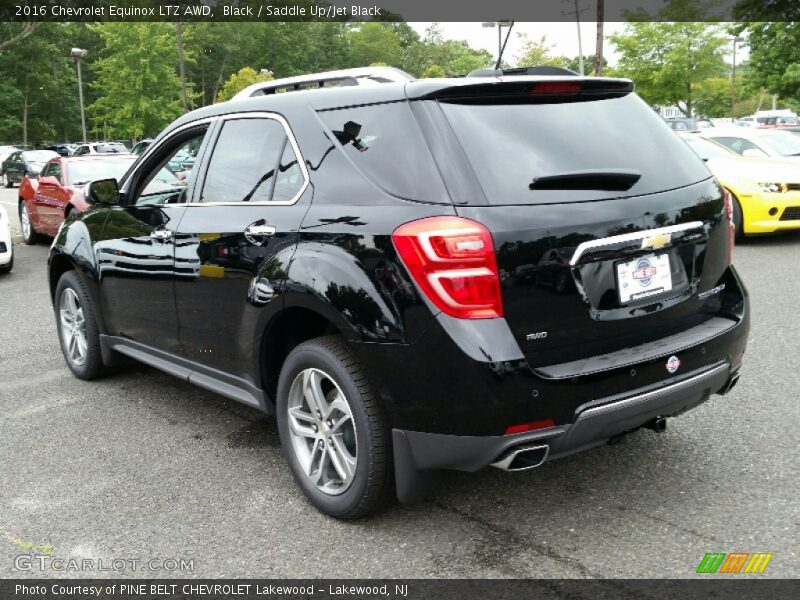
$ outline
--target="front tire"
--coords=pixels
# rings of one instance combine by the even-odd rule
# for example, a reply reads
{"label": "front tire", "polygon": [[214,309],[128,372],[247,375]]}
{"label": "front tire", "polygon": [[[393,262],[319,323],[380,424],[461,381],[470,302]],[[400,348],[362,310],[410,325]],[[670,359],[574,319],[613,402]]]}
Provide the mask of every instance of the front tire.
{"label": "front tire", "polygon": [[19,207],[19,217],[23,241],[28,245],[33,245],[37,243],[41,240],[41,235],[37,233],[31,221],[30,214],[26,203],[24,200],[20,200]]}
{"label": "front tire", "polygon": [[102,361],[99,334],[94,308],[91,298],[74,271],[68,271],[62,275],[57,285],[55,295],[55,310],[59,340],[67,365],[76,377],[85,380],[92,380],[104,374],[106,369]]}
{"label": "front tire", "polygon": [[296,482],[313,505],[323,513],[341,519],[357,519],[378,511],[395,498],[391,448],[391,435],[385,415],[361,365],[339,337],[314,338],[297,346],[285,360],[278,382],[277,419],[283,451]]}
{"label": "front tire", "polygon": [[4,175],[4,183],[6,188],[13,188],[13,184],[14,185],[9,176],[7,172]]}
{"label": "front tire", "polygon": [[733,193],[728,190],[731,196],[732,201],[733,215],[732,215],[735,233],[735,241],[739,242],[743,241],[745,237],[744,228],[744,220],[742,207],[737,197]]}
{"label": "front tire", "polygon": [[4,265],[0,266],[0,274],[6,274],[10,272],[13,268],[14,261],[13,250],[9,262]]}

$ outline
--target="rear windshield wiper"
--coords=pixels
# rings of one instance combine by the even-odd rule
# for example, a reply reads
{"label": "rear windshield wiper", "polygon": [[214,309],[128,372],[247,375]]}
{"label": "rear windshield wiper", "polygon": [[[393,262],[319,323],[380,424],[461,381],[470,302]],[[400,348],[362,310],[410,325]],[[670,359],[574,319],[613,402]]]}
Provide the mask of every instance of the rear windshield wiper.
{"label": "rear windshield wiper", "polygon": [[582,190],[627,191],[641,178],[641,172],[629,169],[604,169],[602,170],[590,170],[568,171],[534,178],[529,185],[530,190],[557,190],[561,189]]}

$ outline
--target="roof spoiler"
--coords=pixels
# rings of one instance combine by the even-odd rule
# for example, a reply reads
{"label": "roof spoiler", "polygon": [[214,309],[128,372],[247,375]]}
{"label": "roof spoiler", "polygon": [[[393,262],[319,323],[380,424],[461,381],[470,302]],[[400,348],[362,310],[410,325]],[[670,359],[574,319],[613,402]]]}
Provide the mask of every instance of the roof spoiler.
{"label": "roof spoiler", "polygon": [[540,66],[524,67],[509,69],[504,69],[484,68],[475,70],[469,73],[466,77],[492,77],[515,76],[579,76],[577,73],[569,69],[553,66]]}
{"label": "roof spoiler", "polygon": [[624,96],[634,91],[634,85],[632,81],[625,79],[597,78],[586,78],[570,75],[558,77],[513,79],[507,77],[500,80],[476,81],[469,84],[432,86],[427,89],[420,89],[413,99],[431,99],[448,102],[479,104],[518,103],[558,103],[605,99]]}

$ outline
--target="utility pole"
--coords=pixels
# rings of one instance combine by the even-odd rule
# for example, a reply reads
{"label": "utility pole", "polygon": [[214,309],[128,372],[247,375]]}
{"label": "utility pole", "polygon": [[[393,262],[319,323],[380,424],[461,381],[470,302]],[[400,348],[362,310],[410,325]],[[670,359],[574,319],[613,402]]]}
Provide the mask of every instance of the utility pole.
{"label": "utility pole", "polygon": [[732,37],[733,46],[732,65],[731,88],[731,121],[734,122],[736,118],[735,114],[736,94],[736,53],[737,43],[743,42],[743,38],[739,37]]}
{"label": "utility pole", "polygon": [[603,43],[604,39],[603,35],[604,15],[604,0],[597,0],[596,33],[596,41],[595,58],[594,73],[596,77],[602,76],[603,64]]}
{"label": "utility pole", "polygon": [[79,91],[79,97],[81,120],[83,142],[86,143],[87,139],[84,102],[82,81],[81,62],[89,52],[85,49],[77,48],[72,48],[71,52],[71,56],[74,62],[76,62],[77,67],[77,71]]}
{"label": "utility pole", "polygon": [[[575,16],[578,40],[579,60],[579,73],[581,76],[585,75],[584,62],[580,25],[580,15],[589,9],[585,7],[579,7],[579,0],[571,0],[575,9],[571,11],[562,11],[562,15],[567,16]],[[561,0],[564,1],[569,2],[570,0]]]}

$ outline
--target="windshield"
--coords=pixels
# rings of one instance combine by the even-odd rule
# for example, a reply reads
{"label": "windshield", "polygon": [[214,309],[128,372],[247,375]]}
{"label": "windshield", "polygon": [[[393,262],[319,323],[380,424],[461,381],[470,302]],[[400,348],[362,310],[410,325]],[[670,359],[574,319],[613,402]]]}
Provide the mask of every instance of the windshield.
{"label": "windshield", "polygon": [[734,155],[732,152],[725,150],[718,145],[705,139],[696,137],[690,138],[682,138],[697,155],[703,160],[707,160],[715,158],[724,159],[731,159]]}
{"label": "windshield", "polygon": [[779,154],[783,156],[795,156],[800,155],[800,140],[795,135],[785,132],[773,132],[759,137],[758,141]]}
{"label": "windshield", "polygon": [[[572,202],[640,195],[674,189],[707,179],[709,173],[697,156],[670,130],[656,113],[633,93],[620,98],[539,104],[470,104],[440,103],[442,108],[464,150],[490,204],[526,204]],[[533,189],[532,181],[581,171],[601,174],[625,171],[640,173],[640,177],[624,191],[604,189],[568,189],[550,185],[548,189]]]}
{"label": "windshield", "polygon": [[133,163],[135,159],[131,158],[107,158],[92,160],[81,159],[69,161],[68,166],[68,171],[71,185],[78,185],[96,180],[112,178],[119,180]]}
{"label": "windshield", "polygon": [[59,155],[55,152],[47,150],[38,150],[36,151],[27,151],[23,152],[23,157],[25,161],[32,162],[45,162]]}

